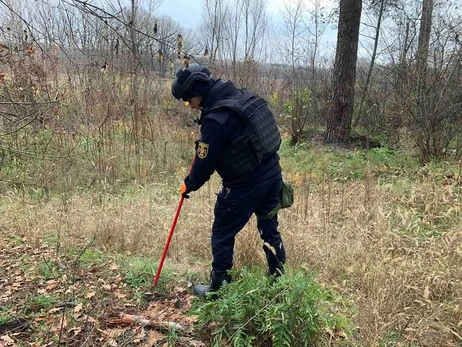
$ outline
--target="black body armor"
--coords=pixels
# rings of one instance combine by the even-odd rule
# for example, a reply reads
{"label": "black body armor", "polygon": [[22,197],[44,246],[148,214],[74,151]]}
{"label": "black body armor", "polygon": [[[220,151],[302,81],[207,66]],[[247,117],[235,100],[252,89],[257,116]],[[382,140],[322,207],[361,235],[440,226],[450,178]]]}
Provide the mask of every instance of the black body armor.
{"label": "black body armor", "polygon": [[244,175],[255,169],[258,165],[275,154],[279,149],[281,141],[281,137],[273,114],[268,105],[267,101],[257,95],[249,90],[240,90],[234,87],[231,82],[225,82],[227,90],[234,88],[236,92],[232,96],[224,99],[219,99],[211,105],[203,109],[201,119],[209,116],[213,117],[213,113],[224,109],[228,109],[241,118],[245,125],[245,133],[232,140],[227,147],[218,169],[220,172],[220,168],[236,177]]}

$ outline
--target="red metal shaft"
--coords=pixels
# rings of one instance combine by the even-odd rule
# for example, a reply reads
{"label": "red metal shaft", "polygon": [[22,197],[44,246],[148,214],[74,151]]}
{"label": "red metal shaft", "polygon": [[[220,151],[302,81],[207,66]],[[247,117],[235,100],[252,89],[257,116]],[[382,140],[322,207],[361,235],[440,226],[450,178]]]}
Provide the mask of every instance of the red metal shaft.
{"label": "red metal shaft", "polygon": [[181,196],[176,212],[167,240],[165,244],[163,252],[157,271],[153,284],[154,288],[157,285],[163,265],[173,236],[174,230],[176,226],[182,206],[185,198]]}

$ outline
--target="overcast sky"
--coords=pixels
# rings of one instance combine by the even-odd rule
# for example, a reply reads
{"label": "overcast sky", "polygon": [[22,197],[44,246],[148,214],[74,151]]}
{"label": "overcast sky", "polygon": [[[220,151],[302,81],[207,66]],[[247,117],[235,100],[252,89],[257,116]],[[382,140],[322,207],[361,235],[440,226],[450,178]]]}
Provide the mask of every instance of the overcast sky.
{"label": "overcast sky", "polygon": [[[157,12],[161,15],[168,15],[187,29],[197,29],[201,22],[201,16],[203,8],[203,0],[163,0]],[[267,12],[274,26],[282,26],[282,21],[281,10],[285,4],[295,0],[267,0]],[[324,41],[335,46],[336,38],[336,32],[330,25],[324,36]],[[332,8],[338,4],[338,0],[322,0],[321,4],[327,8]],[[314,2],[314,0],[305,0],[305,4],[308,6]]]}

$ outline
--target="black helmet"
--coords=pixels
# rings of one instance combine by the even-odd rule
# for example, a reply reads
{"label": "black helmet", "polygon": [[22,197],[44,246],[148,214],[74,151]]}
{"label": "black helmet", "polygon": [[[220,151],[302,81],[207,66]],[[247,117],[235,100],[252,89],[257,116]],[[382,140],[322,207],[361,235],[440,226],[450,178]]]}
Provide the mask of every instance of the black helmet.
{"label": "black helmet", "polygon": [[172,92],[173,96],[177,99],[183,99],[185,102],[194,96],[202,95],[205,89],[208,85],[212,78],[211,73],[208,69],[196,63],[194,63],[189,65],[189,67],[184,67],[177,71],[174,81],[172,83]]}

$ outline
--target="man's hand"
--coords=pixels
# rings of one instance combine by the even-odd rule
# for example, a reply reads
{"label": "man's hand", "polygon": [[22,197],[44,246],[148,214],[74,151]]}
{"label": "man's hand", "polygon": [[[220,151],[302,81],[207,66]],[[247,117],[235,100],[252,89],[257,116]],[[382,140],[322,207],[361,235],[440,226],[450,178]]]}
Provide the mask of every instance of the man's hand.
{"label": "man's hand", "polygon": [[189,197],[188,193],[190,192],[187,188],[186,184],[183,183],[180,188],[180,193],[183,197],[187,199],[188,197],[189,199]]}

